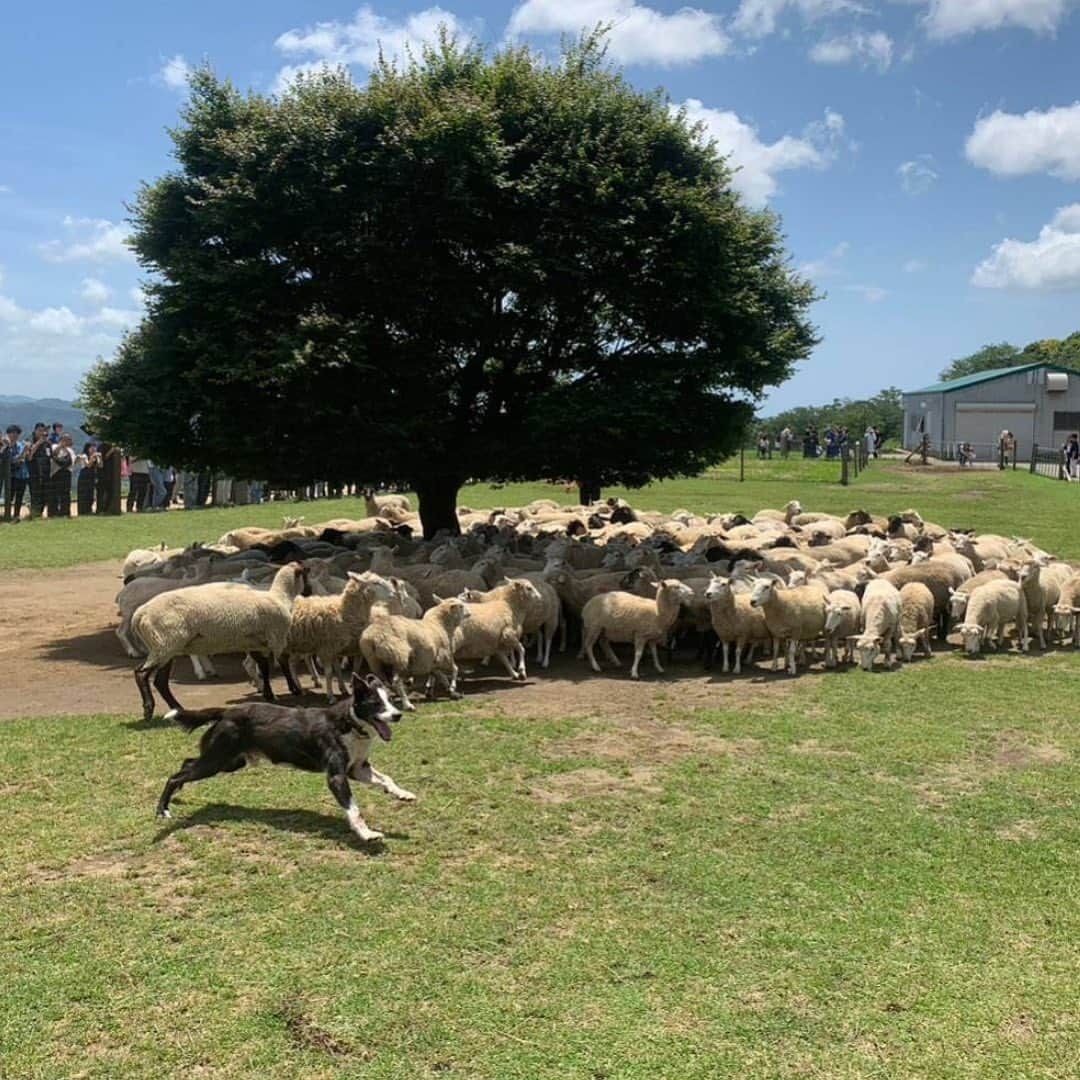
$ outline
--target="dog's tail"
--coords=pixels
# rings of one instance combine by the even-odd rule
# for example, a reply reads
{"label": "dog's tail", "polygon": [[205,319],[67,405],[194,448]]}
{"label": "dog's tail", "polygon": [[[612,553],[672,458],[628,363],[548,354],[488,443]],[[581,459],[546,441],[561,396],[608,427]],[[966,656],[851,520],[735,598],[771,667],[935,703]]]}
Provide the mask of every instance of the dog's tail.
{"label": "dog's tail", "polygon": [[186,731],[191,732],[202,726],[214,723],[223,718],[225,710],[219,706],[195,710],[179,709],[172,709],[164,715],[166,720],[176,722]]}

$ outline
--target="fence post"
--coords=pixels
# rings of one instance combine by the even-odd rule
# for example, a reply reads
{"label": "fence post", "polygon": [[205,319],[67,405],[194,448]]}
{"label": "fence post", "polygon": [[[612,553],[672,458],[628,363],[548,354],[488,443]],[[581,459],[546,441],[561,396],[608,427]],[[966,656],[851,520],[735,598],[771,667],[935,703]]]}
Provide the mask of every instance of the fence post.
{"label": "fence post", "polygon": [[849,448],[845,446],[841,455],[841,485],[846,486],[849,484]]}
{"label": "fence post", "polygon": [[745,478],[745,448],[741,444],[739,454],[739,481],[743,482]]}
{"label": "fence post", "polygon": [[1036,467],[1038,452],[1038,443],[1033,443],[1031,455],[1030,469],[1029,470],[1031,474],[1036,474]]}
{"label": "fence post", "polygon": [[1005,443],[1003,438],[999,442],[999,470],[1003,470],[1006,468],[1005,451]]}

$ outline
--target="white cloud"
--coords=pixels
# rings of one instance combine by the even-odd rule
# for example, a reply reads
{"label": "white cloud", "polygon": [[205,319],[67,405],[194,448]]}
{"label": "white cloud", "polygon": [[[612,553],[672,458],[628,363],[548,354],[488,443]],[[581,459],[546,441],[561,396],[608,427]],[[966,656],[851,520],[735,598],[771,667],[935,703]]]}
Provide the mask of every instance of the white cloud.
{"label": "white cloud", "polygon": [[901,186],[908,195],[918,195],[925,194],[939,180],[939,174],[933,166],[933,157],[929,155],[921,155],[916,159],[907,161],[901,164],[897,170]]}
{"label": "white cloud", "polygon": [[633,0],[526,0],[514,10],[507,28],[507,35],[514,37],[529,33],[578,35],[582,30],[591,30],[599,24],[610,25],[607,41],[609,54],[620,63],[650,63],[668,66],[691,62],[726,53],[732,45],[719,16],[697,8],[684,7],[669,15]]}
{"label": "white cloud", "polygon": [[1075,0],[930,0],[923,22],[930,37],[944,39],[975,32],[1013,27],[1049,34],[1055,32],[1071,6],[1075,6]]}
{"label": "white cloud", "polygon": [[875,304],[880,302],[888,296],[888,291],[882,288],[875,286],[860,284],[846,286],[843,288],[860,295],[869,303]]}
{"label": "white cloud", "polygon": [[1049,291],[1080,290],[1080,202],[1060,209],[1050,223],[1041,229],[1037,239],[1029,242],[1007,239],[995,246],[993,253],[978,266],[973,274],[972,283],[981,288]]}
{"label": "white cloud", "polygon": [[1021,115],[997,111],[978,120],[965,145],[966,156],[973,164],[1003,176],[1018,176],[1032,173],[1045,172],[1064,180],[1080,180],[1080,101],[1068,106],[1050,108],[1045,111],[1031,110]]}
{"label": "white cloud", "polygon": [[839,264],[849,251],[851,245],[846,241],[842,241],[820,259],[808,262],[799,267],[799,272],[806,277],[817,279],[834,275],[840,272]]}
{"label": "white cloud", "polygon": [[140,310],[146,307],[146,295],[143,289],[139,286],[135,286],[130,289],[128,294],[131,300],[136,306]]}
{"label": "white cloud", "polygon": [[127,243],[128,227],[103,219],[73,218],[69,216],[62,223],[73,238],[68,242],[56,240],[40,245],[39,249],[45,259],[51,262],[60,263],[88,260],[98,262],[133,259],[134,255]]}
{"label": "white cloud", "polygon": [[867,9],[855,0],[741,0],[733,21],[733,27],[737,32],[753,37],[763,37],[775,32],[779,20],[786,10],[796,11],[807,21],[845,13],[865,13]]}
{"label": "white cloud", "polygon": [[103,304],[111,294],[109,287],[99,280],[88,276],[81,281],[80,296],[91,303]]}
{"label": "white cloud", "polygon": [[921,272],[927,268],[928,264],[927,260],[919,258],[908,259],[904,264],[902,268],[904,273],[912,274]]}
{"label": "white cloud", "polygon": [[893,56],[893,42],[886,33],[879,31],[868,33],[857,31],[846,35],[823,40],[814,45],[809,52],[810,59],[816,63],[835,65],[857,63],[864,68],[874,66],[884,73],[891,65]]}
{"label": "white cloud", "polygon": [[372,7],[365,5],[358,9],[351,21],[320,22],[303,29],[292,29],[280,35],[275,42],[277,50],[298,61],[280,69],[275,84],[275,92],[282,92],[299,73],[318,70],[325,66],[356,65],[370,68],[378,61],[380,51],[389,58],[402,57],[408,52],[418,55],[424,45],[436,42],[440,25],[453,35],[469,36],[469,27],[450,12],[435,5],[416,13],[399,22],[377,14]]}
{"label": "white cloud", "polygon": [[53,307],[43,309],[30,317],[28,325],[33,329],[46,334],[70,336],[78,335],[82,331],[85,321],[65,306],[57,308]]}
{"label": "white cloud", "polygon": [[185,90],[190,76],[193,70],[181,54],[177,54],[163,63],[156,76],[157,80],[169,88],[175,90]]}
{"label": "white cloud", "polygon": [[825,169],[835,160],[845,142],[845,121],[839,113],[827,109],[823,119],[807,125],[801,137],[786,135],[771,144],[762,142],[756,129],[733,112],[708,108],[699,99],[686,99],[683,106],[690,122],[703,124],[705,136],[715,141],[719,152],[728,157],[729,163],[735,170],[732,184],[752,206],[761,207],[777,191],[776,173],[798,169]]}
{"label": "white cloud", "polygon": [[91,321],[102,325],[124,330],[134,327],[139,323],[143,315],[139,310],[120,309],[104,305]]}
{"label": "white cloud", "polygon": [[24,321],[30,314],[19,306],[15,301],[8,297],[0,295],[0,322],[11,323],[18,323]]}
{"label": "white cloud", "polygon": [[5,184],[0,184],[0,195],[11,194],[12,192],[12,188]]}

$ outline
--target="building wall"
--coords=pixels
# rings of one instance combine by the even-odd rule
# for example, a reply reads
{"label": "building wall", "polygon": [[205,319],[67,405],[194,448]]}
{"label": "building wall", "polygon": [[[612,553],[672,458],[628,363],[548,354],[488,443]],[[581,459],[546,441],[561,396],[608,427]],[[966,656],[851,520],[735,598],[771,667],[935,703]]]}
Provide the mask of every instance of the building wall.
{"label": "building wall", "polygon": [[923,436],[914,426],[922,416],[927,419],[927,432],[934,444],[949,444],[968,439],[976,443],[994,440],[1003,428],[1011,430],[1017,439],[1019,457],[1029,457],[1033,442],[1044,448],[1058,448],[1072,430],[1080,430],[1080,373],[1069,373],[1065,392],[1049,392],[1046,387],[1047,369],[1037,369],[950,391],[923,395],[905,394],[902,399],[905,415],[905,448],[915,448]]}

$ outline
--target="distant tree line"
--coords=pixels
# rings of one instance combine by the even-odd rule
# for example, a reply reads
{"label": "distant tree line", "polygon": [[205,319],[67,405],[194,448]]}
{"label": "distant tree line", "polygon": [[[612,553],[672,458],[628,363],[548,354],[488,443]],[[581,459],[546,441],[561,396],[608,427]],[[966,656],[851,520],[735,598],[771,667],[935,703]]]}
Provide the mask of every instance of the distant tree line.
{"label": "distant tree line", "polygon": [[852,435],[860,438],[868,427],[875,426],[889,440],[899,439],[903,432],[903,415],[900,388],[890,387],[867,399],[837,398],[827,404],[797,407],[756,421],[758,430],[767,430],[774,436],[786,427],[790,427],[797,437],[812,423],[821,433],[830,426],[846,427]]}
{"label": "distant tree line", "polygon": [[1034,363],[1046,362],[1080,370],[1080,332],[1076,332],[1063,339],[1046,339],[1033,342],[1022,348],[1006,342],[986,345],[971,355],[954,360],[940,372],[940,379],[947,381],[971,375],[983,371]]}

